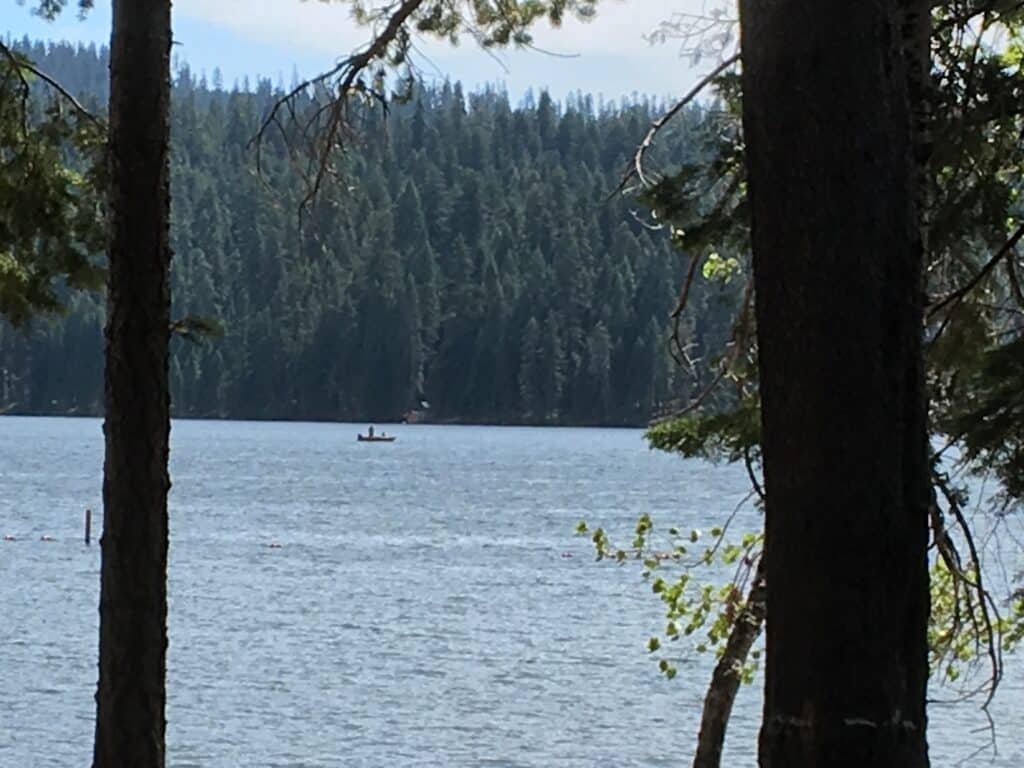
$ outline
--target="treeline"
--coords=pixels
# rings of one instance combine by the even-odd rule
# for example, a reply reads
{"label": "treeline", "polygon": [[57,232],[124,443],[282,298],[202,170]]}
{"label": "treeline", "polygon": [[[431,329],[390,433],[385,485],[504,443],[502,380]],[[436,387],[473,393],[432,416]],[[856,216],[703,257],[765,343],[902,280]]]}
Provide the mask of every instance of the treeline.
{"label": "treeline", "polygon": [[[273,132],[264,144],[259,175],[250,141],[281,88],[265,80],[224,90],[182,67],[176,77],[173,100],[172,220],[174,317],[215,318],[224,334],[195,342],[175,340],[171,372],[173,407],[177,416],[377,420],[396,419],[411,409],[425,410],[435,420],[515,423],[637,424],[690,395],[711,372],[710,360],[682,372],[667,352],[669,317],[687,265],[665,232],[642,225],[637,205],[610,194],[660,105],[640,99],[605,106],[582,94],[559,106],[545,92],[514,107],[500,90],[465,95],[458,85],[421,89],[386,113],[364,112],[342,175],[329,181],[309,212],[297,214],[306,184],[283,136]],[[0,410],[39,413],[98,413],[102,406],[102,296],[70,295],[68,315],[58,321],[37,320],[26,334],[0,325]],[[95,105],[105,97],[106,50],[22,43],[40,66]],[[688,306],[697,309],[684,331],[689,356],[698,361],[722,348],[731,311],[733,289],[697,280]],[[693,162],[686,136],[707,128],[696,108],[661,143],[670,163]]]}

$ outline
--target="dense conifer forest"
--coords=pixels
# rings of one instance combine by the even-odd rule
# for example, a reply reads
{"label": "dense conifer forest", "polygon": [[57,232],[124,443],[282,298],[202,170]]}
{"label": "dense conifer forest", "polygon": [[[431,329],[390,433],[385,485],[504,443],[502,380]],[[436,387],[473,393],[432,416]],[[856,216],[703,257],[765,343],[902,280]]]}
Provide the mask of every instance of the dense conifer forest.
{"label": "dense conifer forest", "polygon": [[[214,318],[223,333],[198,341],[174,338],[171,377],[174,414],[180,417],[394,420],[415,409],[436,421],[505,423],[640,424],[689,396],[709,376],[727,334],[737,287],[698,279],[688,302],[693,314],[683,332],[691,364],[682,369],[670,356],[667,343],[669,318],[687,264],[665,230],[651,227],[640,204],[612,193],[660,104],[639,98],[610,103],[582,94],[558,104],[543,91],[514,103],[498,88],[467,95],[458,84],[416,88],[410,99],[364,114],[342,170],[301,217],[299,211],[305,185],[291,145],[273,133],[264,144],[260,174],[250,140],[283,86],[262,80],[226,88],[216,72],[209,80],[180,65],[173,85],[172,220],[174,318]],[[100,293],[74,293],[65,318],[35,320],[27,332],[0,324],[0,410],[27,413],[98,413],[102,406],[102,345],[104,310]],[[22,42],[38,65],[99,109],[106,95],[107,51]],[[694,162],[695,134],[714,127],[696,107],[659,140],[668,164]]]}

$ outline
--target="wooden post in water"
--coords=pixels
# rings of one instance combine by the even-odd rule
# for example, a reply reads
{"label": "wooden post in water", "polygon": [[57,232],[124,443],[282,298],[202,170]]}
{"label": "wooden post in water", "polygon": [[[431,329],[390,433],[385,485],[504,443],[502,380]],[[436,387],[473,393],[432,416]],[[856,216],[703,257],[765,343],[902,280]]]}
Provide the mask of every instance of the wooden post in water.
{"label": "wooden post in water", "polygon": [[87,508],[85,511],[85,532],[84,539],[86,545],[90,545],[91,535],[91,509]]}

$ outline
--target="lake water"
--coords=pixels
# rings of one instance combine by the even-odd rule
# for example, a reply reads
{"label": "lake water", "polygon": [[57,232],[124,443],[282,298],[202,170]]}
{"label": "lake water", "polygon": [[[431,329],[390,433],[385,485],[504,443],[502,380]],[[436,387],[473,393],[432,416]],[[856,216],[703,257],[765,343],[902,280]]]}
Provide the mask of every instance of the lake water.
{"label": "lake water", "polygon": [[[173,426],[167,732],[169,766],[206,768],[348,766],[681,766],[690,759],[711,659],[686,658],[673,682],[662,678],[644,645],[663,625],[661,606],[634,568],[594,562],[590,541],[572,534],[581,517],[628,537],[638,515],[647,511],[665,526],[708,528],[733,510],[748,488],[742,469],[687,462],[647,450],[639,430],[395,426],[396,444],[357,444],[353,425],[188,421]],[[81,542],[84,508],[93,508],[95,535],[100,531],[102,438],[99,420],[0,417],[0,532],[18,538],[0,545],[0,768],[90,765],[96,673],[99,547]],[[931,710],[932,765],[952,765],[985,741],[984,720],[970,704]],[[994,713],[1000,730],[998,766],[1024,765],[1024,689],[1019,662],[1011,661]],[[753,766],[760,700],[756,685],[742,692],[730,728],[724,766]],[[748,508],[735,524],[738,531],[758,527],[758,514]]]}

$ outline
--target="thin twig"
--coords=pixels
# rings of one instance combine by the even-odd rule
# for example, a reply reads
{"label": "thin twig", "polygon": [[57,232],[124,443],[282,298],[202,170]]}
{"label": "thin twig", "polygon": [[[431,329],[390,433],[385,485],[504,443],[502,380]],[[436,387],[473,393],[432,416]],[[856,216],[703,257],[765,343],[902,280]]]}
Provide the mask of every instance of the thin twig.
{"label": "thin twig", "polygon": [[334,67],[297,85],[274,103],[251,142],[256,144],[257,154],[257,170],[261,168],[261,150],[262,142],[269,128],[277,123],[277,116],[283,108],[292,108],[294,101],[309,89],[328,82],[333,78],[340,77],[340,82],[331,89],[335,92],[326,110],[318,110],[316,117],[324,113],[328,113],[326,130],[320,139],[321,144],[311,177],[312,182],[302,202],[302,207],[306,206],[317,196],[327,172],[330,155],[343,128],[345,108],[349,97],[356,91],[367,93],[381,101],[383,97],[355,82],[370,64],[385,57],[388,48],[401,33],[407,21],[425,0],[404,0],[389,18],[384,28],[363,51],[338,62]]}
{"label": "thin twig", "polygon": [[1016,268],[1012,253],[1007,253],[1005,264],[1010,290],[1019,307],[1024,308],[1024,291],[1022,291],[1021,283],[1016,272]]}
{"label": "thin twig", "polygon": [[[954,307],[958,304],[1010,253],[1024,236],[1024,224],[1021,224],[1003,245],[975,275],[971,280],[928,309],[927,316],[929,320],[944,309]],[[948,312],[933,339],[933,343],[941,336],[948,324],[950,317]]]}
{"label": "thin twig", "polygon": [[695,399],[679,410],[665,416],[655,421],[655,424],[671,421],[685,416],[699,408],[724,378],[727,371],[727,367],[721,367],[710,383],[699,393]]}
{"label": "thin twig", "polygon": [[[991,676],[988,682],[986,698],[981,708],[986,711],[992,700],[1002,678],[1003,666],[998,625],[999,615],[995,602],[984,586],[981,570],[981,562],[971,529],[962,512],[957,496],[942,476],[938,472],[932,471],[933,481],[945,497],[949,510],[954,516],[967,544],[971,560],[970,564],[973,572],[973,579],[968,577],[960,568],[959,573],[952,571],[953,575],[962,579],[971,589],[967,591],[969,616],[975,620],[973,607],[969,599],[971,591],[976,594],[985,631],[983,635],[991,667]],[[993,614],[997,618],[995,623],[992,619]]]}
{"label": "thin twig", "polygon": [[731,367],[744,347],[746,341],[748,321],[753,298],[753,279],[748,279],[737,318],[732,327],[731,338],[726,346],[728,350],[719,364],[717,373],[710,383],[689,403],[682,408],[654,421],[655,424],[671,421],[682,417],[698,409],[718,386],[728,373]]}
{"label": "thin twig", "polygon": [[756,493],[763,502],[765,499],[765,493],[761,483],[758,479],[753,466],[753,461],[749,445],[744,446],[744,463],[747,471],[748,477]]}
{"label": "thin twig", "polygon": [[[643,164],[644,156],[652,144],[658,133],[669,121],[700,94],[706,87],[727,70],[740,61],[740,53],[738,52],[722,62],[713,70],[698,82],[694,87],[659,118],[653,122],[646,136],[637,149],[634,158],[634,168],[635,174],[644,186],[651,186],[643,174]],[[627,178],[632,177],[632,173]]]}
{"label": "thin twig", "polygon": [[16,55],[7,45],[0,41],[0,52],[19,73],[28,72],[43,81],[59,94],[62,98],[68,102],[75,111],[98,127],[103,128],[105,125],[103,121],[88,110],[68,91],[56,80],[23,58]]}
{"label": "thin twig", "polygon": [[687,304],[689,295],[695,276],[700,257],[699,252],[694,252],[690,258],[690,263],[680,293],[676,306],[670,314],[673,324],[673,330],[671,338],[672,345],[669,351],[678,364],[682,364],[681,358],[676,355],[686,356],[685,350],[682,345],[680,338],[680,321]]}
{"label": "thin twig", "polygon": [[[980,15],[991,13],[996,11],[997,2],[991,2],[986,6],[973,8],[962,14],[945,19],[935,26],[934,33],[938,33],[952,27],[956,27],[968,24],[974,18]],[[999,10],[1000,15],[1009,15],[1024,7],[1024,2],[1018,2]]]}
{"label": "thin twig", "polygon": [[740,61],[740,54],[736,53],[722,62],[718,66],[702,79],[667,111],[652,123],[645,137],[636,150],[632,166],[624,175],[619,184],[608,197],[610,198],[622,192],[627,186],[634,176],[638,177],[642,184],[646,187],[651,186],[643,173],[643,159],[658,133],[670,120],[697,97],[703,90],[728,69]]}

